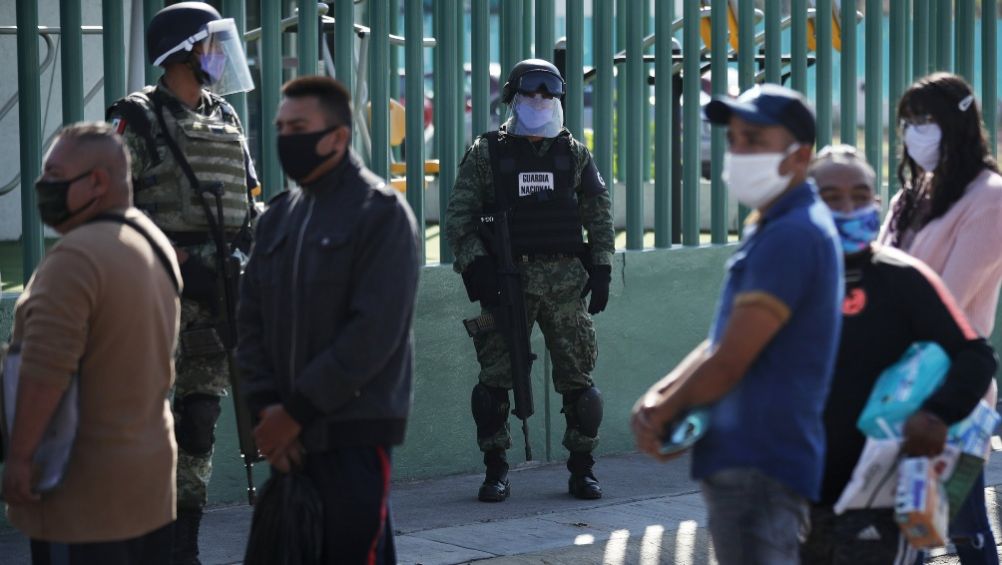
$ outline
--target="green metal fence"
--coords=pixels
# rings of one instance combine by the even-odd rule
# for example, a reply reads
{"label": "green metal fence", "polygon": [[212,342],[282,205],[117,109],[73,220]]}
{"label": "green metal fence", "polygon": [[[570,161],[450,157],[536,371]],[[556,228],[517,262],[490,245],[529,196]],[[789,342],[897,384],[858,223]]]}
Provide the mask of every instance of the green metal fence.
{"label": "green metal fence", "polygon": [[[813,95],[817,106],[819,146],[834,141],[856,144],[860,139],[887,192],[897,190],[894,174],[898,142],[894,103],[911,80],[934,70],[952,70],[977,83],[991,142],[997,145],[999,0],[913,0],[890,3],[886,14],[883,0],[705,0],[701,1],[491,0],[335,1],[219,0],[216,5],[242,28],[252,19],[258,24],[245,35],[260,77],[256,93],[232,99],[259,145],[257,166],[267,197],[284,189],[285,181],[278,164],[273,121],[286,58],[295,57],[297,74],[328,73],[345,83],[355,98],[356,145],[376,173],[396,179],[422,223],[435,214],[424,202],[436,198],[441,218],[467,141],[492,126],[493,111],[491,63],[500,63],[502,77],[514,62],[532,55],[552,59],[561,44],[567,84],[566,124],[576,137],[590,140],[597,167],[615,189],[615,208],[625,210],[625,248],[689,246],[730,241],[745,210],[731,210],[721,174],[724,133],[701,122],[701,97],[743,89],[762,81],[781,82]],[[80,53],[82,33],[103,34],[104,99],[107,104],[126,93],[124,0],[105,0],[100,27],[81,27],[81,0],[58,0],[61,29],[38,26],[38,0],[16,0],[16,26],[0,26],[0,34],[16,35],[24,277],[42,257],[43,241],[30,182],[38,174],[42,149],[38,38],[62,34],[62,121],[81,120],[85,85],[97,77],[87,76]],[[402,152],[390,150],[394,122],[390,96],[400,94],[401,75],[407,108]],[[425,125],[421,102],[432,102],[434,134]],[[439,236],[437,254],[443,263],[452,260],[446,241]],[[164,0],[143,0],[144,23]],[[864,103],[858,108],[857,79],[865,81]],[[157,69],[146,66],[144,79],[155,80]],[[701,222],[701,211],[708,206],[709,222]],[[0,119],[12,108],[13,102],[0,108]]]}

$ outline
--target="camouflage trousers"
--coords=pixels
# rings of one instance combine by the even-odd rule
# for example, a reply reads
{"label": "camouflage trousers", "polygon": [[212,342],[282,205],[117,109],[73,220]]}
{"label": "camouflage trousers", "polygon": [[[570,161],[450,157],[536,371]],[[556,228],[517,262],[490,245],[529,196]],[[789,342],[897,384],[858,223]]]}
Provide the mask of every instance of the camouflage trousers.
{"label": "camouflage trousers", "polygon": [[[175,358],[176,368],[176,378],[174,390],[174,410],[175,426],[184,415],[178,410],[180,399],[193,394],[201,394],[216,397],[226,397],[228,387],[228,369],[225,353],[214,355],[187,355],[183,345],[185,332],[211,326],[217,320],[209,308],[197,301],[182,298],[180,331],[182,335]],[[207,488],[212,472],[212,459],[214,448],[210,448],[207,454],[192,454],[183,449],[179,440],[177,467],[177,508],[186,510],[201,509],[207,503]]]}
{"label": "camouflage trousers", "polygon": [[[593,321],[587,311],[586,300],[580,296],[587,279],[587,272],[576,257],[556,260],[521,263],[521,268],[529,332],[538,323],[552,362],[552,374],[554,389],[559,395],[594,386],[591,376],[597,358],[597,344]],[[508,389],[512,388],[508,350],[504,337],[496,332],[474,337],[474,342],[480,367],[479,381],[486,386]],[[567,428],[562,443],[571,452],[591,452],[598,444],[599,438],[586,436],[573,428]],[[477,438],[481,451],[508,449],[512,445],[508,422],[493,437]]]}

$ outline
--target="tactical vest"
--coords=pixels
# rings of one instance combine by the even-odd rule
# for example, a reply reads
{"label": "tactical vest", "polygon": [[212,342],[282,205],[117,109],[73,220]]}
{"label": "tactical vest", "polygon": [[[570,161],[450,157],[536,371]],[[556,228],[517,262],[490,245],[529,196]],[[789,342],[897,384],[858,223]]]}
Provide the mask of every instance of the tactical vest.
{"label": "tactical vest", "polygon": [[[139,178],[134,178],[134,202],[137,207],[147,212],[156,225],[166,232],[203,232],[210,228],[201,200],[167,146],[156,114],[158,102],[170,134],[190,165],[203,190],[220,187],[223,227],[229,233],[241,228],[248,211],[248,201],[242,131],[231,107],[219,97],[211,95],[214,109],[209,116],[187,107],[149,85],[141,91],[130,95],[109,108],[108,113],[121,115],[135,132],[144,138],[148,155],[148,165]],[[217,214],[215,197],[208,197],[207,201],[213,215]]]}
{"label": "tactical vest", "polygon": [[513,255],[560,254],[576,255],[584,249],[582,230],[574,184],[573,157],[570,150],[570,138],[566,135],[559,136],[544,155],[538,156],[528,140],[492,131],[486,134],[491,162],[495,192],[495,209],[510,208],[510,229]]}

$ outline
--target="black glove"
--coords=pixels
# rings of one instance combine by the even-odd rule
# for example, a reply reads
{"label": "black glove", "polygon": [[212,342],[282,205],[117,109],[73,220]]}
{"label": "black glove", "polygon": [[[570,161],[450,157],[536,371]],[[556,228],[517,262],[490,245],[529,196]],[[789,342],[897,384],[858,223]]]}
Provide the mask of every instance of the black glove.
{"label": "black glove", "polygon": [[201,258],[190,254],[187,259],[179,265],[183,283],[183,297],[189,299],[213,305],[217,289],[217,274],[215,270],[209,268]]}
{"label": "black glove", "polygon": [[462,277],[470,302],[480,301],[482,306],[491,306],[497,304],[499,291],[497,280],[497,271],[494,260],[487,256],[477,256],[473,261],[462,273]]}
{"label": "black glove", "polygon": [[589,277],[580,297],[583,298],[591,292],[591,297],[588,309],[588,313],[593,315],[602,312],[606,307],[608,302],[611,279],[611,265],[591,265],[586,267],[589,273]]}

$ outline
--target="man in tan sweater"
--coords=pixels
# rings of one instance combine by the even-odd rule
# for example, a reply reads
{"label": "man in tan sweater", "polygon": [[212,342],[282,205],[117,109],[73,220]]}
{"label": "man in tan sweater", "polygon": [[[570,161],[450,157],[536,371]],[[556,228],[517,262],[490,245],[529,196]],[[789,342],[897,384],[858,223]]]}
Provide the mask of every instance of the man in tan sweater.
{"label": "man in tan sweater", "polygon": [[[176,450],[171,412],[166,399],[174,376],[173,357],[178,325],[178,265],[168,239],[132,204],[128,157],[119,136],[106,124],[76,124],[63,129],[45,158],[44,171],[36,186],[41,220],[64,236],[44,258],[17,302],[11,346],[21,351],[20,384],[8,458],[4,469],[3,490],[9,521],[30,538],[34,562],[133,564],[166,563],[170,556],[171,524],[174,519]],[[79,422],[75,442],[61,484],[48,492],[35,492],[32,473],[32,458],[61,397],[73,379],[79,379]]]}

